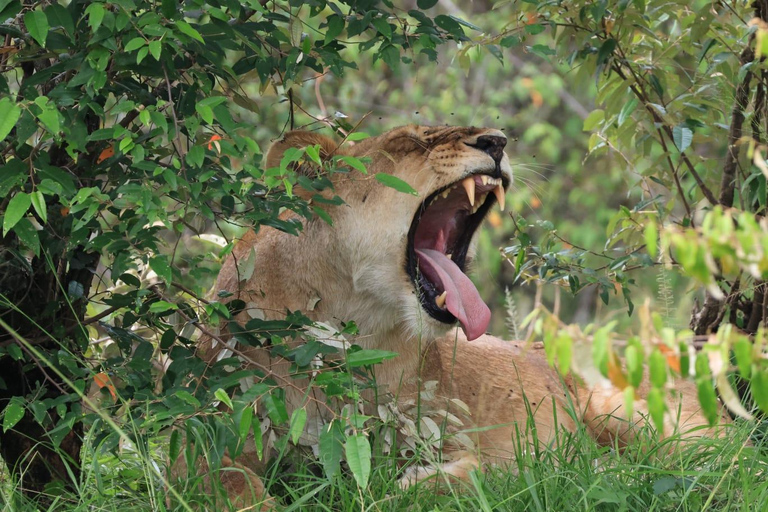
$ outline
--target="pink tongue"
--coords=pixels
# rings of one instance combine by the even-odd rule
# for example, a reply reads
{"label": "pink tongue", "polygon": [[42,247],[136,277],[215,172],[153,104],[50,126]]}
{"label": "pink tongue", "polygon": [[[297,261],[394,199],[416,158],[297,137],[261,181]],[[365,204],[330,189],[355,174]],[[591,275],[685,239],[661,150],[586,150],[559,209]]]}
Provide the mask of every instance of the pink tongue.
{"label": "pink tongue", "polygon": [[484,334],[490,321],[490,310],[480,297],[478,291],[470,280],[459,268],[456,264],[440,251],[429,249],[416,249],[416,253],[419,257],[419,269],[432,283],[439,284],[446,293],[446,307],[460,322],[468,340],[473,340]]}

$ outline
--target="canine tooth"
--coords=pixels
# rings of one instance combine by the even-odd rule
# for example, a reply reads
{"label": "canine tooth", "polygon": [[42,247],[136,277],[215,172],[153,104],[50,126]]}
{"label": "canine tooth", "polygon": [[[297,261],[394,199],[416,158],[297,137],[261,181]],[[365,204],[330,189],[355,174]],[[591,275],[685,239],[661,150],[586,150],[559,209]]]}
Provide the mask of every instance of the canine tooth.
{"label": "canine tooth", "polygon": [[493,179],[486,175],[481,175],[481,181],[483,185],[487,185],[489,181]]}
{"label": "canine tooth", "polygon": [[447,198],[451,190],[452,189],[446,189],[441,195],[442,198]]}
{"label": "canine tooth", "polygon": [[470,176],[462,180],[462,185],[465,189],[469,199],[470,205],[474,207],[475,201],[475,184],[474,177]]}
{"label": "canine tooth", "polygon": [[499,203],[500,211],[504,211],[505,207],[505,192],[503,187],[500,182],[493,191]]}
{"label": "canine tooth", "polygon": [[444,291],[440,296],[436,297],[435,302],[438,307],[442,309],[445,305],[447,295],[447,291]]}
{"label": "canine tooth", "polygon": [[449,253],[447,255],[446,253],[446,257],[449,259],[452,259],[452,255],[453,254]]}

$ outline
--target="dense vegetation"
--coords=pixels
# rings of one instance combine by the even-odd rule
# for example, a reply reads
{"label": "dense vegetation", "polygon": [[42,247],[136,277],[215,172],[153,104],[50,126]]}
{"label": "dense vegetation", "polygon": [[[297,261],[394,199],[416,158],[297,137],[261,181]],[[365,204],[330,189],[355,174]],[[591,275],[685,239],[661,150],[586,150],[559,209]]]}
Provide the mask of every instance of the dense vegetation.
{"label": "dense vegetation", "polygon": [[[567,368],[580,335],[562,329],[561,321],[605,326],[595,337],[594,364],[632,399],[640,364],[652,364],[654,420],[663,412],[667,376],[693,369],[704,408],[714,413],[717,393],[742,417],[768,410],[768,365],[765,357],[768,263],[766,228],[766,72],[761,57],[768,52],[768,4],[666,1],[462,2],[419,0],[408,8],[385,1],[141,1],[0,2],[0,210],[3,238],[0,247],[0,452],[9,468],[3,500],[37,500],[37,505],[164,508],[165,461],[204,453],[214,468],[225,453],[236,456],[247,436],[261,433],[252,405],[258,399],[270,409],[270,422],[287,425],[284,445],[304,426],[301,415],[288,416],[278,384],[267,381],[243,395],[231,360],[208,367],[194,352],[194,339],[239,308],[209,291],[220,263],[244,229],[267,225],[299,235],[300,225],[277,218],[283,208],[324,219],[326,177],[311,181],[292,172],[289,160],[318,159],[312,150],[293,154],[276,169],[261,169],[262,150],[286,128],[323,127],[351,140],[405,123],[482,125],[502,128],[512,137],[507,149],[518,173],[509,218],[493,214],[480,242],[476,281],[497,306],[495,333],[543,338],[551,358]],[[391,499],[397,464],[385,456],[370,472],[368,438],[354,437],[361,465],[341,450],[329,450],[322,477],[294,462],[292,481],[277,482],[277,462],[266,480],[298,508],[314,501],[351,509],[375,503],[380,507],[558,509],[580,502],[586,508],[722,508],[760,501],[768,491],[758,476],[766,455],[740,444],[758,422],[747,423],[732,437],[683,454],[675,461],[661,461],[641,445],[621,455],[600,450],[582,433],[520,456],[516,474],[478,475],[468,496],[422,494],[418,489]],[[309,321],[298,311],[279,323],[252,319],[237,339],[248,344],[307,338],[306,349],[287,354],[302,368],[323,348],[312,340]],[[194,474],[188,487],[170,485],[173,507],[223,496],[194,497]],[[327,387],[349,396],[343,367]],[[364,165],[353,159],[333,163],[339,172]],[[297,186],[315,195],[310,202],[293,193]],[[627,368],[615,366],[614,351],[626,356]],[[338,473],[344,457],[353,476]]]}

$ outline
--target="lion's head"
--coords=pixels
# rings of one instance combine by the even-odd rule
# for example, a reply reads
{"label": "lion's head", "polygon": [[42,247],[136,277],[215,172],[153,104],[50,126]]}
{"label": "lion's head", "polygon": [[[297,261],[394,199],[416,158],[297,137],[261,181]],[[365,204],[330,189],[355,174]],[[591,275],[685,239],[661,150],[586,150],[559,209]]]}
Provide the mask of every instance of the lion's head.
{"label": "lion's head", "polygon": [[[435,127],[405,126],[341,149],[332,139],[309,132],[291,132],[273,145],[267,156],[267,167],[276,167],[287,148],[320,145],[320,154],[327,159],[339,154],[370,158],[368,174],[353,172],[332,175],[335,191],[346,203],[331,209],[332,227],[321,221],[309,222],[304,231],[309,243],[322,243],[326,247],[306,246],[307,251],[322,251],[321,257],[330,258],[336,283],[311,283],[318,291],[328,314],[357,321],[363,334],[371,334],[399,326],[414,334],[430,338],[442,334],[458,320],[470,340],[484,334],[490,319],[490,311],[465,273],[473,252],[472,241],[478,227],[495,202],[504,203],[504,194],[513,177],[504,148],[508,139],[498,130],[468,127]],[[383,185],[372,176],[385,172],[404,180],[418,192],[418,196],[402,193]]]}

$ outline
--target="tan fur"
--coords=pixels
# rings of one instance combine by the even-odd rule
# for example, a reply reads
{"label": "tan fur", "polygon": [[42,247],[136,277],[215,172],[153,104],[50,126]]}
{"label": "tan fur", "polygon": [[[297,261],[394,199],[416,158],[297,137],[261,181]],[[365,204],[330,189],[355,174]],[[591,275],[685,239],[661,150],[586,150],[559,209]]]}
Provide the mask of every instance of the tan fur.
{"label": "tan fur", "polygon": [[[428,317],[422,309],[412,283],[405,270],[406,236],[417,208],[430,193],[479,170],[493,170],[495,165],[491,156],[471,146],[481,134],[503,136],[500,131],[474,128],[405,126],[345,148],[315,133],[291,132],[274,144],[267,157],[267,167],[278,166],[286,148],[320,144],[324,158],[342,154],[371,158],[367,175],[355,172],[333,175],[334,188],[346,205],[329,208],[333,227],[318,219],[306,222],[303,233],[298,238],[267,227],[245,235],[223,266],[215,290],[228,290],[247,303],[249,309],[238,319],[242,324],[255,315],[280,319],[287,310],[301,310],[315,320],[336,325],[341,321],[355,320],[361,335],[353,341],[361,346],[395,351],[400,355],[377,368],[377,381],[384,391],[405,398],[416,395],[419,381],[439,380],[439,395],[462,399],[471,409],[470,425],[501,427],[476,433],[477,454],[464,454],[442,469],[461,478],[478,465],[477,455],[485,462],[507,462],[516,450],[515,425],[524,430],[528,405],[533,410],[539,439],[549,443],[559,428],[574,430],[577,421],[584,421],[600,442],[629,441],[632,426],[623,419],[623,396],[617,388],[587,389],[569,380],[565,381],[580,417],[571,417],[562,378],[546,363],[541,350],[525,350],[520,345],[486,335],[469,343],[461,333]],[[265,349],[229,347],[250,365],[269,371],[281,384],[290,383],[285,394],[290,408],[305,406],[305,380],[287,380],[289,363],[269,358]],[[686,428],[707,424],[696,408],[695,391],[681,383],[683,422]],[[418,198],[383,186],[373,176],[382,171],[402,178],[419,192]],[[210,360],[221,356],[226,347],[214,340],[204,339],[200,348]],[[254,251],[256,266],[250,279],[241,281],[243,264]],[[254,453],[237,462],[257,472],[262,468]],[[414,480],[434,474],[433,470],[423,468],[412,472]],[[316,417],[324,415],[322,407],[312,405],[307,412]],[[511,179],[511,171],[506,154],[500,168]],[[642,399],[636,405],[636,420],[644,410]],[[299,172],[317,172],[306,165],[298,165]]]}

